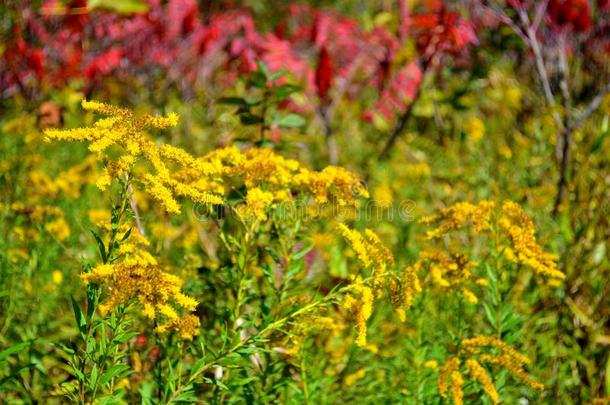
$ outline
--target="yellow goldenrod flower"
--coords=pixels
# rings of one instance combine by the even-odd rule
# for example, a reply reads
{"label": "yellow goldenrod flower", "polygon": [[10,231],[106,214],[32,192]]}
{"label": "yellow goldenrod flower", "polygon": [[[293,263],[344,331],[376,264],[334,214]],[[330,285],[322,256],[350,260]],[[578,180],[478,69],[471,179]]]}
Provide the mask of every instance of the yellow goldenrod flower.
{"label": "yellow goldenrod flower", "polygon": [[438,362],[435,360],[428,360],[423,364],[424,368],[428,368],[433,370],[437,370],[438,366]]}
{"label": "yellow goldenrod flower", "polygon": [[485,133],[485,125],[480,119],[476,118],[472,118],[464,124],[464,129],[467,134],[469,139],[474,143],[479,142],[483,137]]}
{"label": "yellow goldenrod flower", "polygon": [[541,247],[537,244],[534,226],[531,220],[523,211],[519,205],[511,201],[505,201],[502,205],[502,211],[503,215],[499,221],[499,226],[508,234],[512,247],[511,252],[507,257],[510,261],[520,263],[533,269],[536,273],[548,276],[555,279],[562,279],[566,276],[557,268],[555,256],[543,251]]}
{"label": "yellow goldenrod flower", "polygon": [[363,368],[359,370],[346,376],[343,381],[345,386],[349,387],[358,381],[366,376],[366,372]]}
{"label": "yellow goldenrod flower", "polygon": [[[442,237],[451,231],[471,225],[475,234],[486,233],[492,236],[500,236],[501,246],[496,246],[497,252],[502,252],[509,261],[521,264],[534,270],[538,274],[557,280],[562,280],[566,276],[557,268],[556,256],[546,252],[538,244],[535,237],[535,229],[531,220],[519,205],[511,201],[505,201],[499,206],[490,201],[483,201],[477,205],[464,202],[458,203],[451,207],[441,210],[438,214],[424,218],[421,222],[425,224],[437,224],[436,228],[427,232],[429,239]],[[494,226],[492,230],[492,221]]]}
{"label": "yellow goldenrod flower", "polygon": [[475,381],[479,382],[483,388],[484,392],[491,398],[492,403],[496,404],[500,402],[500,399],[492,380],[487,371],[481,364],[474,359],[466,359],[466,365],[470,370],[470,377]]}
{"label": "yellow goldenrod flower", "polygon": [[52,273],[52,282],[56,285],[60,285],[63,281],[63,279],[64,277],[62,272],[58,270],[54,270]]}
{"label": "yellow goldenrod flower", "polygon": [[393,193],[389,183],[385,181],[380,184],[380,185],[373,189],[372,196],[375,206],[385,209],[390,208],[393,202]]}
{"label": "yellow goldenrod flower", "polygon": [[454,356],[447,359],[443,365],[442,369],[441,369],[438,381],[438,386],[439,394],[444,398],[446,398],[448,393],[451,378],[453,373],[459,369],[461,363],[459,357]]}
{"label": "yellow goldenrod flower", "polygon": [[454,405],[463,405],[463,397],[464,395],[463,390],[464,380],[462,374],[457,370],[451,372],[450,391],[450,395]]}
{"label": "yellow goldenrod flower", "polygon": [[160,320],[157,333],[175,331],[185,339],[191,339],[196,332],[195,323],[198,327],[199,320],[191,315],[181,317],[178,312],[178,308],[188,312],[193,312],[198,304],[196,300],[183,294],[181,290],[183,282],[179,277],[168,273],[160,268],[155,258],[142,247],[148,243],[141,243],[146,239],[138,233],[132,233],[127,241],[120,245],[117,255],[120,259],[110,264],[97,264],[90,272],[81,274],[81,279],[86,283],[95,283],[103,287],[107,293],[107,297],[99,307],[101,313],[106,314],[113,310],[119,305],[126,304],[135,298],[142,306],[142,314],[150,319]]}
{"label": "yellow goldenrod flower", "polygon": [[59,241],[63,241],[69,237],[71,233],[68,225],[64,218],[60,217],[51,222],[50,222],[45,225],[45,229]]}
{"label": "yellow goldenrod flower", "polygon": [[466,202],[461,202],[456,204],[451,207],[441,210],[438,214],[423,218],[420,222],[424,224],[439,224],[436,229],[426,232],[429,239],[442,237],[452,230],[464,227],[471,223],[475,232],[480,233],[490,229],[490,218],[496,203],[489,201],[483,201],[477,205]]}
{"label": "yellow goldenrod flower", "polygon": [[357,278],[351,290],[344,298],[343,307],[352,313],[356,321],[357,337],[355,343],[361,347],[366,347],[367,343],[367,322],[372,313],[374,296],[372,289],[364,284],[360,278]]}
{"label": "yellow goldenrod flower", "polygon": [[359,232],[348,228],[345,224],[339,223],[338,228],[342,235],[349,243],[352,248],[356,254],[359,260],[366,269],[373,263],[369,255],[368,243],[362,236]]}

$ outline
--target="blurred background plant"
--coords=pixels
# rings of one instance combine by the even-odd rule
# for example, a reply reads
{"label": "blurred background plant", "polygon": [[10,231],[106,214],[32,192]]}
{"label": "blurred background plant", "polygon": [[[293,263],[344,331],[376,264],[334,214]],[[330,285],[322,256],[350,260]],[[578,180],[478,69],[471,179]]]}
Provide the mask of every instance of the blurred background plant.
{"label": "blurred background plant", "polygon": [[[99,394],[120,402],[202,401],[207,402],[360,402],[441,403],[440,373],[445,370],[458,393],[461,372],[463,402],[496,401],[474,360],[492,374],[495,390],[505,402],[590,403],[610,397],[610,253],[610,126],[610,2],[602,0],[412,1],[252,1],[138,0],[10,1],[0,4],[0,208],[0,402],[63,402],[74,376],[69,357],[82,350],[70,307],[87,307],[86,289],[79,278],[82,263],[96,264],[99,247],[89,231],[110,218],[115,202],[94,186],[104,167],[81,144],[43,143],[43,129],[92,125],[93,114],[79,108],[83,97],[133,108],[135,115],[179,113],[180,119],[175,129],[147,131],[155,143],[178,146],[197,158],[233,145],[240,151],[260,149],[263,157],[243,173],[270,175],[264,162],[279,156],[322,174],[317,180],[342,178],[326,165],[341,165],[365,180],[370,200],[360,197],[360,208],[301,210],[310,200],[297,198],[303,190],[295,186],[279,198],[278,189],[228,182],[213,190],[226,199],[217,206],[184,201],[180,215],[169,215],[151,196],[136,188],[130,209],[142,224],[152,254],[184,281],[184,291],[199,301],[200,336],[184,345],[176,334],[159,340],[134,314],[131,335],[109,343],[100,338],[94,344],[116,345],[118,367]],[[556,254],[558,268],[566,277],[559,283],[542,282],[537,273],[496,253],[492,236],[475,237],[464,230],[431,243],[420,219],[464,200],[475,205],[487,199],[500,205],[505,198],[519,203],[535,224],[539,245]],[[364,322],[368,329],[366,346],[356,345],[353,319],[368,311],[342,304],[341,288],[358,284],[358,250],[337,233],[336,222],[348,222],[355,233],[370,227],[393,253],[396,271],[419,275],[422,292],[414,295],[404,323],[396,319],[394,306],[375,302]],[[530,357],[531,379],[545,384],[541,391],[526,389],[512,373],[465,351],[463,341],[477,335],[493,335]],[[323,302],[326,313],[290,318],[313,302]],[[290,200],[303,215],[286,222],[284,202]],[[466,280],[451,277],[456,266],[472,275]],[[364,284],[354,298],[382,289]],[[491,349],[483,354],[501,357],[501,349]],[[446,395],[456,404],[461,397]]]}

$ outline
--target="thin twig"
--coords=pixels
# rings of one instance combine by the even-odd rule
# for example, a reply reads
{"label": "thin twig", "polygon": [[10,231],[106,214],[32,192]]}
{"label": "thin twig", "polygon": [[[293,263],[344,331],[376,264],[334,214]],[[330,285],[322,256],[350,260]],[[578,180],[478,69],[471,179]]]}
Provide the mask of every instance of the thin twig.
{"label": "thin twig", "polygon": [[591,114],[597,110],[606,96],[610,93],[610,83],[608,83],[587,105],[584,109],[573,121],[572,129],[574,130],[582,127]]}

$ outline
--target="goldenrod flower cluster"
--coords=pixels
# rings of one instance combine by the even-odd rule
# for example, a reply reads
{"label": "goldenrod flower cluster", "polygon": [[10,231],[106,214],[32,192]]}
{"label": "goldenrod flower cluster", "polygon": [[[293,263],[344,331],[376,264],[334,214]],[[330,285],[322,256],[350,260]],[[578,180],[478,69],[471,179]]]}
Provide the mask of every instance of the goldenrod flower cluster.
{"label": "goldenrod flower cluster", "polygon": [[429,239],[438,238],[453,230],[462,228],[472,223],[473,230],[477,233],[483,232],[491,229],[490,218],[496,204],[491,201],[483,201],[477,205],[466,202],[460,202],[448,208],[442,209],[438,214],[423,218],[420,222],[424,224],[438,224],[437,228],[426,233]]}
{"label": "goldenrod flower cluster", "polygon": [[251,148],[243,151],[234,146],[214,151],[197,160],[197,165],[201,169],[187,175],[193,180],[198,179],[214,192],[220,193],[232,190],[239,190],[243,185],[247,189],[245,203],[236,207],[237,214],[244,219],[263,221],[267,219],[267,210],[277,203],[293,202],[299,197],[303,200],[310,196],[316,205],[335,204],[339,207],[358,206],[358,197],[367,197],[368,193],[355,174],[343,168],[330,166],[319,172],[309,170],[297,161],[285,158],[266,148]]}
{"label": "goldenrod flower cluster", "polygon": [[189,312],[196,310],[197,301],[181,292],[183,281],[178,277],[163,270],[157,261],[146,249],[148,242],[142,235],[135,233],[130,235],[128,240],[121,244],[117,255],[119,259],[115,262],[97,265],[89,272],[81,274],[82,280],[86,283],[95,283],[103,287],[108,295],[99,308],[100,312],[104,315],[110,312],[120,305],[125,305],[135,298],[143,308],[141,313],[151,320],[156,320],[156,333],[177,332],[182,338],[190,340],[198,334],[199,320],[195,315],[180,316],[179,309]]}
{"label": "goldenrod flower cluster", "polygon": [[517,203],[510,201],[504,201],[500,206],[492,201],[485,200],[476,205],[466,202],[461,202],[442,210],[438,213],[420,220],[424,224],[436,224],[436,228],[427,232],[428,239],[440,238],[453,230],[471,227],[475,234],[486,234],[493,237],[498,237],[498,241],[503,246],[497,246],[498,252],[503,252],[505,256],[510,261],[524,265],[534,270],[537,274],[545,276],[558,282],[566,276],[557,268],[555,256],[543,250],[537,242],[535,236],[535,229],[531,220]]}
{"label": "goldenrod flower cluster", "polygon": [[389,287],[391,301],[400,319],[404,321],[406,317],[405,309],[409,309],[412,305],[414,296],[422,290],[417,274],[417,267],[406,266],[401,275],[386,272],[396,266],[392,253],[383,243],[377,234],[370,229],[366,229],[363,234],[340,223],[337,228],[354,251],[359,262],[365,270],[371,269],[371,286],[366,285],[361,276],[357,276],[352,288],[345,296],[343,306],[352,314],[356,321],[356,327],[358,334],[356,340],[357,346],[366,347],[367,321],[372,313],[373,302],[376,296],[381,296],[385,287]]}
{"label": "goldenrod flower cluster", "polygon": [[537,244],[535,236],[535,229],[531,220],[523,211],[519,205],[511,201],[505,201],[502,206],[502,211],[504,215],[498,221],[500,228],[504,230],[509,237],[513,247],[506,249],[506,255],[508,259],[516,263],[522,264],[531,268],[539,274],[548,276],[552,279],[562,279],[566,276],[557,269],[556,260],[556,256],[545,251]]}
{"label": "goldenrod flower cluster", "polygon": [[412,307],[415,296],[422,291],[421,283],[417,274],[420,268],[420,262],[412,266],[405,266],[401,279],[390,279],[390,287],[392,303],[400,320],[404,322],[406,319],[406,310],[408,310]]}
{"label": "goldenrod flower cluster", "polygon": [[355,319],[356,323],[357,335],[355,342],[359,347],[366,347],[367,343],[367,322],[371,315],[373,310],[374,294],[372,288],[364,284],[363,280],[359,277],[357,277],[350,292],[344,297],[343,307],[351,313]]}
{"label": "goldenrod flower cluster", "polygon": [[487,281],[474,275],[471,269],[478,265],[478,262],[469,261],[465,255],[456,253],[449,255],[439,251],[431,250],[426,250],[421,253],[416,265],[421,268],[426,268],[431,278],[432,284],[436,287],[445,290],[453,289],[459,291],[467,302],[472,303],[478,303],[478,298],[471,288],[472,283],[479,285],[486,285]]}
{"label": "goldenrod flower cluster", "polygon": [[66,130],[47,129],[44,136],[47,141],[61,140],[90,142],[89,149],[106,166],[96,183],[103,190],[116,178],[128,176],[134,183],[138,183],[170,213],[180,213],[180,207],[175,198],[184,197],[197,203],[212,204],[224,204],[223,196],[243,186],[247,189],[244,206],[238,206],[238,215],[245,219],[263,221],[267,218],[266,212],[273,203],[289,201],[296,195],[304,192],[311,195],[317,204],[333,203],[341,207],[358,205],[358,197],[367,197],[368,193],[355,174],[343,168],[330,166],[319,172],[309,170],[295,160],[285,158],[266,148],[251,148],[243,151],[234,146],[216,150],[202,157],[195,157],[182,149],[169,145],[157,146],[145,131],[156,128],[160,129],[175,126],[179,117],[172,113],[165,117],[147,115],[139,116],[128,110],[93,101],[82,101],[82,108],[108,116],[99,120],[91,127]]}
{"label": "goldenrod flower cluster", "polygon": [[471,380],[477,382],[494,404],[500,403],[500,398],[489,372],[483,365],[504,367],[516,378],[520,380],[533,389],[542,390],[544,386],[530,378],[523,366],[531,363],[529,359],[495,336],[478,336],[473,338],[465,339],[461,342],[461,348],[457,355],[449,357],[445,362],[440,373],[438,383],[439,394],[446,399],[449,393],[454,404],[463,404],[464,373],[459,368],[464,365]]}
{"label": "goldenrod flower cluster", "polygon": [[345,225],[339,222],[338,228],[342,236],[349,244],[356,254],[356,256],[364,269],[371,269],[374,274],[384,273],[387,268],[394,267],[395,263],[394,258],[390,250],[385,246],[376,233],[369,229],[366,229],[363,235],[357,231],[349,228]]}
{"label": "goldenrod flower cluster", "polygon": [[[96,184],[102,190],[109,186],[114,178],[130,175],[136,181],[142,183],[149,194],[160,202],[169,213],[179,213],[180,209],[175,199],[176,196],[184,196],[197,202],[221,204],[223,200],[216,195],[200,188],[195,184],[184,183],[178,180],[174,173],[177,169],[170,166],[172,161],[183,167],[187,166],[194,160],[188,153],[172,147],[158,147],[145,131],[154,128],[160,129],[175,126],[179,117],[172,113],[165,117],[158,117],[149,115],[137,116],[131,111],[102,103],[83,100],[82,107],[86,110],[102,114],[108,117],[99,120],[91,127],[64,130],[50,129],[45,130],[45,141],[63,140],[70,141],[90,141],[89,149],[106,165]],[[136,163],[145,163],[152,168],[152,172],[147,170],[143,174],[136,170]]]}

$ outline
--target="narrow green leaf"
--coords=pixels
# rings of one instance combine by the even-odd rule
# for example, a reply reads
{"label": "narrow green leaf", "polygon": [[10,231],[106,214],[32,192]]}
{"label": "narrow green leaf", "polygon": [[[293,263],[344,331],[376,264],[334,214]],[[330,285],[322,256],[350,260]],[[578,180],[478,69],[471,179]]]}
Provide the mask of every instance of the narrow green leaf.
{"label": "narrow green leaf", "polygon": [[101,385],[105,385],[117,376],[122,378],[132,373],[130,367],[124,364],[117,364],[109,369],[101,376],[99,381]]}
{"label": "narrow green leaf", "polygon": [[74,298],[74,297],[71,296],[71,300],[75,317],[76,324],[79,331],[83,339],[85,338],[86,330],[86,320],[82,311],[82,310],[79,305]]}
{"label": "narrow green leaf", "polygon": [[12,346],[0,352],[0,359],[6,358],[7,357],[22,350],[30,345],[34,341],[32,340],[27,340]]}

